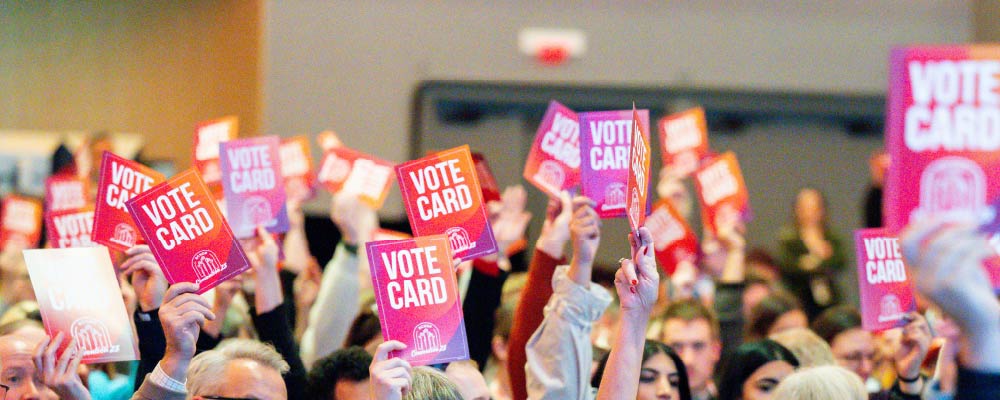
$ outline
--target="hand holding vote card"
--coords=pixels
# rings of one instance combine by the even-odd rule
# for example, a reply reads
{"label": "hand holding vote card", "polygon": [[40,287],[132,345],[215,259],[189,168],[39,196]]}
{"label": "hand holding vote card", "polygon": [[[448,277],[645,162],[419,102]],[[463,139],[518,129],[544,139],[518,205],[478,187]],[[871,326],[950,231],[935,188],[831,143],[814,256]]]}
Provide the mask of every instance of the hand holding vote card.
{"label": "hand holding vote card", "polygon": [[184,282],[193,282],[200,285],[198,293],[207,291],[222,282],[238,275],[250,268],[250,264],[242,248],[216,205],[211,193],[194,169],[189,169],[133,198],[126,203],[131,214],[169,283]]}
{"label": "hand holding vote card", "polygon": [[702,165],[695,174],[695,181],[699,199],[704,226],[712,233],[716,233],[719,226],[734,226],[737,221],[748,222],[750,218],[749,199],[745,183],[735,155],[731,152],[727,152]]}
{"label": "hand holding vote card", "polygon": [[393,356],[402,358],[415,366],[445,363],[469,358],[466,334],[448,237],[444,235],[436,235],[405,240],[368,242],[366,247],[377,304],[383,337],[386,341],[397,340],[407,344],[407,349],[394,352]]}
{"label": "hand holding vote card", "polygon": [[[629,172],[629,158],[633,125],[633,114],[632,110],[580,113],[580,137],[582,194],[596,202],[595,210],[601,218],[614,218],[625,217],[628,193],[626,188]],[[648,110],[638,110],[639,127],[648,141],[649,114]]]}
{"label": "hand holding vote card", "polygon": [[318,180],[333,194],[343,191],[357,194],[360,199],[370,207],[374,209],[381,208],[392,184],[392,178],[394,165],[387,161],[341,146],[328,148],[323,158],[318,176]]}
{"label": "hand holding vote card", "polygon": [[858,263],[858,275],[863,329],[871,331],[881,331],[903,326],[907,323],[903,317],[908,313],[916,310],[916,303],[914,297],[914,285],[900,251],[898,239],[890,235],[884,228],[856,230],[855,235],[856,252]]}
{"label": "hand holding vote card", "polygon": [[424,158],[397,165],[396,171],[407,213],[415,237],[446,233],[451,244],[451,248],[457,257],[465,261],[496,253],[498,249],[485,209],[479,184],[468,145],[439,152]]}
{"label": "hand holding vote card", "polygon": [[237,238],[254,238],[257,226],[263,226],[269,233],[283,233],[289,229],[284,182],[282,178],[279,151],[280,140],[275,135],[250,139],[232,140],[220,144],[220,161],[222,165],[222,182],[225,195],[228,221]]}
{"label": "hand holding vote card", "polygon": [[8,245],[13,245],[23,249],[38,247],[41,234],[42,212],[42,204],[32,198],[10,195],[3,198],[0,210],[0,251],[6,250]]}
{"label": "hand holding vote card", "polygon": [[315,192],[314,188],[315,178],[312,171],[312,156],[308,137],[303,135],[282,139],[279,151],[282,177],[284,178],[286,193],[289,199],[306,200],[312,197]]}
{"label": "hand holding vote card", "polygon": [[[59,332],[76,339],[76,349],[82,353],[84,364],[137,360],[139,355],[136,339],[122,299],[122,295],[108,251],[102,247],[25,250],[23,254],[46,332],[51,337],[55,337]],[[63,354],[70,340],[66,340],[58,353]]]}
{"label": "hand holding vote card", "polygon": [[97,245],[92,240],[92,233],[94,222],[94,212],[93,207],[88,206],[83,208],[72,210],[66,210],[47,213],[45,218],[46,224],[47,239],[50,247],[55,248],[88,247]]}
{"label": "hand holding vote card", "polygon": [[580,129],[577,114],[568,108],[553,100],[550,104],[539,127],[533,144],[526,161],[523,175],[525,179],[553,198],[559,198],[561,191],[571,189],[580,184],[580,165],[581,159],[579,133]]}
{"label": "hand holding vote card", "polygon": [[221,185],[222,172],[219,160],[219,144],[234,139],[238,136],[238,116],[228,116],[213,120],[202,122],[195,126],[193,164],[206,184],[212,189],[214,195],[217,199],[223,196]]}
{"label": "hand holding vote card", "polygon": [[646,208],[649,185],[650,167],[650,147],[646,139],[646,135],[642,129],[638,112],[633,108],[632,133],[629,156],[629,171],[627,185],[627,215],[633,235],[638,238],[638,228],[644,225],[646,218]]}
{"label": "hand holding vote card", "polygon": [[126,206],[126,202],[133,197],[164,181],[165,177],[157,171],[131,160],[120,157],[105,150],[101,161],[97,200],[94,212],[95,223],[91,238],[95,242],[119,251],[125,251],[135,245],[140,237],[138,230]]}
{"label": "hand holding vote card", "polygon": [[696,235],[678,211],[673,206],[669,199],[662,199],[655,204],[652,211],[645,221],[645,225],[649,230],[653,238],[655,255],[659,264],[668,275],[672,275],[678,264],[683,261],[696,263],[699,252],[698,240]]}
{"label": "hand holding vote card", "polygon": [[659,121],[661,150],[663,155],[663,165],[670,169],[671,173],[679,178],[686,177],[696,170],[701,159],[708,151],[707,124],[703,107],[697,107],[678,113],[666,116]]}
{"label": "hand holding vote card", "polygon": [[59,174],[53,175],[46,179],[45,213],[49,213],[82,209],[88,205],[88,190],[87,183],[83,180],[71,174]]}

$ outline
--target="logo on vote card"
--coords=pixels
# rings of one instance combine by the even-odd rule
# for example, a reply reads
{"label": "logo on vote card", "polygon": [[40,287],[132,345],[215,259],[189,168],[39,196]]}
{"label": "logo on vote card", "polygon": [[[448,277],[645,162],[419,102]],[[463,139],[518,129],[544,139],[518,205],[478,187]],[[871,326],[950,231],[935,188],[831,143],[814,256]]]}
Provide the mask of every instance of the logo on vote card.
{"label": "logo on vote card", "polygon": [[564,186],[566,178],[564,170],[557,162],[550,160],[541,161],[538,171],[533,175],[534,181],[544,187],[549,192],[560,192]]}
{"label": "logo on vote card", "polygon": [[415,347],[411,352],[411,357],[416,357],[428,354],[442,352],[447,350],[447,346],[441,343],[441,335],[437,326],[429,322],[424,322],[419,324],[414,328],[413,335]]}
{"label": "logo on vote card", "polygon": [[976,163],[961,157],[944,157],[930,163],[921,175],[920,184],[920,203],[910,216],[910,222],[936,215],[951,220],[961,220],[983,222],[993,220],[994,210],[987,205],[987,181],[982,168]]}
{"label": "logo on vote card", "polygon": [[879,314],[877,319],[879,323],[897,321],[902,319],[904,314],[903,313],[899,298],[892,294],[887,294],[882,297],[880,301]]}
{"label": "logo on vote card", "polygon": [[196,276],[195,283],[199,284],[223,271],[226,267],[226,264],[221,262],[214,252],[208,249],[197,252],[192,258],[191,264]]}
{"label": "logo on vote card", "polygon": [[605,192],[605,202],[600,207],[600,211],[607,211],[620,209],[624,209],[626,203],[625,188],[625,184],[619,182],[615,182],[607,185]]}
{"label": "logo on vote card", "polygon": [[110,241],[118,244],[124,247],[131,247],[135,245],[137,237],[137,233],[132,226],[126,223],[120,223],[114,227],[114,233]]}
{"label": "logo on vote card", "polygon": [[101,321],[94,318],[84,317],[78,319],[73,322],[70,329],[73,338],[77,340],[77,350],[84,356],[95,356],[119,352],[120,346],[113,343],[110,332],[106,325]]}
{"label": "logo on vote card", "polygon": [[452,227],[445,231],[452,249],[455,253],[468,250],[475,247],[475,242],[471,240],[470,236],[466,230],[460,227]]}
{"label": "logo on vote card", "polygon": [[251,222],[254,225],[262,225],[266,226],[273,223],[273,214],[270,203],[266,198],[259,196],[253,196],[246,199],[243,205],[243,211],[244,219]]}

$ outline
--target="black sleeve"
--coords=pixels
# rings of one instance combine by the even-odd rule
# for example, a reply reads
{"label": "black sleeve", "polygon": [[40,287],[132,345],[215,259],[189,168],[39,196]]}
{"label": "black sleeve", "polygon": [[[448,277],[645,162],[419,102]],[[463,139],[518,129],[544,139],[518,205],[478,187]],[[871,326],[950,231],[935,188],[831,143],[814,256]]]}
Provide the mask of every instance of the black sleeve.
{"label": "black sleeve", "polygon": [[492,351],[492,341],[495,322],[494,318],[496,310],[500,306],[503,285],[509,275],[507,271],[497,270],[500,272],[495,276],[483,272],[473,267],[466,296],[463,302],[463,313],[470,358],[477,362],[481,371],[486,367],[486,363]]}
{"label": "black sleeve", "polygon": [[136,329],[140,359],[135,379],[135,388],[139,387],[147,374],[151,373],[157,364],[163,357],[165,352],[166,342],[165,336],[158,315],[158,308],[146,313],[137,310],[133,316]]}
{"label": "black sleeve", "polygon": [[714,307],[720,326],[720,338],[722,342],[723,350],[722,354],[728,354],[742,343],[744,324],[742,309],[742,297],[745,287],[745,283],[718,283],[716,289]]}
{"label": "black sleeve", "polygon": [[284,302],[272,311],[257,315],[256,310],[251,309],[251,315],[261,341],[273,345],[289,365],[291,369],[283,377],[287,390],[289,399],[306,399],[306,372],[299,354],[299,348],[295,341],[293,332],[288,318],[286,306]]}
{"label": "black sleeve", "polygon": [[976,372],[959,367],[958,384],[955,399],[960,400],[983,399],[1000,399],[1000,374]]}

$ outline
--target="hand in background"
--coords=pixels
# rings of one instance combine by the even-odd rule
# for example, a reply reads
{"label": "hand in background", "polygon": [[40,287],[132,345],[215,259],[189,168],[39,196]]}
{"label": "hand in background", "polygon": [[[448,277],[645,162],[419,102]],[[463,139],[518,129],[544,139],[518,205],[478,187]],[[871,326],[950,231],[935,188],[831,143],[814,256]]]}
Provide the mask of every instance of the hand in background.
{"label": "hand in background", "polygon": [[127,259],[121,265],[122,274],[131,277],[131,281],[141,311],[148,312],[159,308],[163,301],[168,284],[161,269],[147,245],[138,245],[126,250]]}

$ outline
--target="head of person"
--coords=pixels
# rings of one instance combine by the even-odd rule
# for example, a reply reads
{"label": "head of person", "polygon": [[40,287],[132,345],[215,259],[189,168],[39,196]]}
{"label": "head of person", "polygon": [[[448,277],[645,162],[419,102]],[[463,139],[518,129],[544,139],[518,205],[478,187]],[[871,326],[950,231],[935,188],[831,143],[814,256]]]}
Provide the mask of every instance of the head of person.
{"label": "head of person", "polygon": [[803,328],[794,328],[777,333],[769,336],[770,339],[779,343],[793,353],[800,364],[800,367],[804,368],[818,366],[837,365],[829,345],[821,338],[809,329]]}
{"label": "head of person", "polygon": [[409,391],[403,396],[403,400],[463,400],[463,397],[458,388],[444,373],[429,367],[422,366],[412,368],[412,378]]}
{"label": "head of person", "polygon": [[383,342],[381,331],[381,327],[377,312],[377,308],[374,297],[370,297],[361,303],[361,308],[358,314],[352,322],[344,343],[344,347],[358,346],[363,348],[373,355],[376,347]]}
{"label": "head of person", "polygon": [[370,384],[368,368],[372,361],[373,357],[361,347],[353,346],[335,351],[328,356],[316,361],[309,372],[307,380],[309,396],[313,400],[367,400],[369,396],[369,388]]}
{"label": "head of person", "polygon": [[483,375],[480,371],[476,362],[471,360],[465,360],[456,362],[449,363],[445,370],[445,374],[456,386],[463,399],[468,400],[489,400],[491,395]]}
{"label": "head of person", "polygon": [[829,344],[835,359],[839,365],[854,372],[863,380],[867,380],[873,371],[876,352],[875,342],[871,333],[862,329],[861,316],[858,310],[852,306],[843,305],[830,308],[821,313],[812,324],[812,330]]}
{"label": "head of person", "polygon": [[779,292],[774,292],[760,300],[758,304],[751,309],[750,316],[745,327],[744,337],[746,341],[753,341],[765,338],[772,334],[795,328],[808,328],[808,318],[796,299],[787,293]]}
{"label": "head of person", "polygon": [[699,301],[691,299],[673,303],[668,306],[662,315],[663,325],[661,336],[661,341],[673,349],[680,357],[686,369],[688,380],[692,392],[700,393],[706,390],[710,385],[715,368],[721,354],[720,327],[717,319],[714,313]]}
{"label": "head of person", "polygon": [[6,399],[11,400],[57,400],[58,396],[44,384],[34,362],[34,352],[41,341],[35,337],[15,334],[0,336],[0,382],[9,387]]}
{"label": "head of person", "polygon": [[778,399],[799,400],[863,400],[868,399],[868,394],[861,379],[855,374],[850,371],[838,366],[829,365],[803,369],[795,372],[785,378],[775,390],[774,397]]}
{"label": "head of person", "polygon": [[[658,341],[646,340],[644,347],[637,396],[637,400],[691,400],[691,394],[684,363],[676,353],[668,346]],[[599,387],[610,353],[608,353],[601,359],[590,384],[594,387]]]}
{"label": "head of person", "polygon": [[741,297],[741,314],[745,320],[750,320],[753,308],[757,306],[763,299],[774,293],[773,284],[774,280],[766,278],[754,272],[748,272],[744,284],[744,288]]}
{"label": "head of person", "polygon": [[508,358],[508,344],[513,322],[515,309],[520,298],[520,294],[526,281],[526,272],[512,274],[503,285],[500,305],[495,312],[494,319],[495,322],[491,344],[491,360],[505,366]]}
{"label": "head of person", "polygon": [[794,206],[794,216],[796,227],[811,226],[826,226],[826,203],[824,195],[817,189],[809,187],[804,187],[797,194]]}
{"label": "head of person", "polygon": [[776,342],[768,339],[755,342],[750,342],[740,345],[726,362],[721,373],[719,389],[719,400],[763,400],[778,399],[773,392],[780,382],[798,367],[798,361],[790,351]]}
{"label": "head of person", "polygon": [[289,370],[289,365],[273,347],[255,340],[245,339],[227,339],[214,349],[199,354],[192,359],[188,372],[187,379],[188,399],[200,400],[207,396],[287,400],[287,390],[281,375]]}

